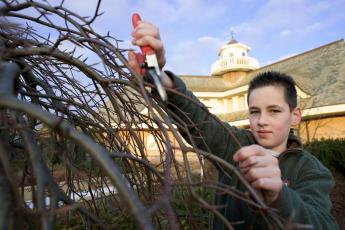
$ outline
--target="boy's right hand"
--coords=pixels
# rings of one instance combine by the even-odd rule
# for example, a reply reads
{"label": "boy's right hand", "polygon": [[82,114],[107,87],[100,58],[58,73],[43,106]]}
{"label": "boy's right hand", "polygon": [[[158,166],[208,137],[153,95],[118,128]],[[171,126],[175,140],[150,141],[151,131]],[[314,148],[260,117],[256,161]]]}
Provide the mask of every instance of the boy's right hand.
{"label": "boy's right hand", "polygon": [[240,148],[235,154],[233,158],[235,162],[239,163],[240,170],[243,175],[248,182],[255,188],[262,191],[262,193],[264,200],[267,204],[271,204],[278,198],[281,191],[283,187],[283,182],[281,178],[281,172],[278,159],[274,157],[275,153],[271,150],[258,145],[250,145]]}
{"label": "boy's right hand", "polygon": [[[159,30],[158,28],[149,22],[140,21],[137,27],[133,31],[131,35],[133,36],[132,43],[134,45],[141,46],[150,45],[154,49],[158,62],[160,69],[162,69],[166,62],[165,55],[165,51],[163,43],[160,37]],[[139,57],[141,54],[132,51],[128,51],[128,62],[131,67],[139,74],[141,74],[140,58]],[[161,76],[162,84],[168,88],[172,88],[173,84],[172,80],[162,71]]]}

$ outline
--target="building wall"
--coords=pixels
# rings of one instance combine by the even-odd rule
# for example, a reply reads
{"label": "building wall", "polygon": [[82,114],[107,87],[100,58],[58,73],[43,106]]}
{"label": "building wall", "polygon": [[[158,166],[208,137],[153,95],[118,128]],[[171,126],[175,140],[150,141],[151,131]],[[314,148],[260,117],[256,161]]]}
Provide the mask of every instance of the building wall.
{"label": "building wall", "polygon": [[314,139],[329,138],[345,138],[345,116],[339,116],[337,117],[323,118],[304,121],[301,122],[299,129],[299,133],[301,138],[303,142],[310,141]]}
{"label": "building wall", "polygon": [[223,114],[231,112],[235,112],[248,109],[247,100],[246,102],[247,94],[248,93],[240,93],[238,94],[222,98],[212,98],[208,97],[208,98],[199,97],[199,100],[208,108],[210,112],[216,115]]}

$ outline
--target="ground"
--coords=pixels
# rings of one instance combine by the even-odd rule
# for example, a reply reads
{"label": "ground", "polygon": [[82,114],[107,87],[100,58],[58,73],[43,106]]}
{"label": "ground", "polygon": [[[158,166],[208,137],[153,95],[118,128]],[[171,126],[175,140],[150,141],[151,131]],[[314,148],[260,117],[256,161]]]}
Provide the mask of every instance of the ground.
{"label": "ground", "polygon": [[332,213],[336,219],[339,225],[339,228],[345,230],[345,176],[340,174],[334,174],[335,179],[336,181],[336,185],[331,194],[331,197],[333,205]]}

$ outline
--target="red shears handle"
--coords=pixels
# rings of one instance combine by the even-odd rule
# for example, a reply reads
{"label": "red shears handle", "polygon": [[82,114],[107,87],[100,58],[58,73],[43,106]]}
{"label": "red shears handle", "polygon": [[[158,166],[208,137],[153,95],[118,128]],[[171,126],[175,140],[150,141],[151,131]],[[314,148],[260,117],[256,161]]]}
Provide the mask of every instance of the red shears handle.
{"label": "red shears handle", "polygon": [[[141,18],[139,14],[138,13],[134,13],[132,16],[132,23],[134,28],[136,28],[141,20]],[[141,46],[140,48],[142,52],[144,55],[149,54],[155,53],[154,52],[154,51],[152,47],[148,45],[144,45],[146,46]]]}

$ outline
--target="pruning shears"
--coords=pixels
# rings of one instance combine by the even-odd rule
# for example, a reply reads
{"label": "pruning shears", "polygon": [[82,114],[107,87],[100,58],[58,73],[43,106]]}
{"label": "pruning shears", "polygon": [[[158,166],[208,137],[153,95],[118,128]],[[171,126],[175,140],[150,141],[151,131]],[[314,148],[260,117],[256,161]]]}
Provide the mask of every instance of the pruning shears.
{"label": "pruning shears", "polygon": [[[149,81],[153,82],[162,101],[165,102],[167,101],[167,96],[166,91],[161,81],[161,73],[156,55],[152,47],[148,45],[146,45],[140,47],[143,56],[144,56],[145,60],[143,64],[143,66],[145,73],[146,77],[148,77]],[[135,13],[132,16],[132,23],[134,28],[136,28],[141,20],[141,18],[139,14]]]}

